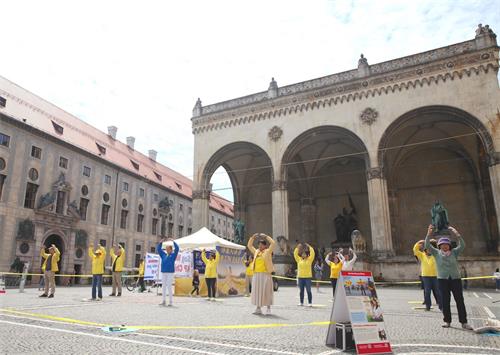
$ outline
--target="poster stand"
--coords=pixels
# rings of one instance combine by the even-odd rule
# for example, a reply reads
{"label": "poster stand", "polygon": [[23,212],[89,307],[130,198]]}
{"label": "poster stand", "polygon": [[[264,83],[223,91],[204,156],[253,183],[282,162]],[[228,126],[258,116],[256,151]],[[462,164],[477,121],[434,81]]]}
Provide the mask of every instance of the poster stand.
{"label": "poster stand", "polygon": [[[387,339],[387,334],[379,299],[376,292],[374,280],[371,272],[361,271],[342,271],[337,283],[334,300],[326,342],[326,346],[336,347],[343,350],[348,350],[350,342],[348,336],[349,329],[352,328],[352,334],[357,354],[385,354],[392,353],[390,343]],[[340,331],[341,337],[338,336]]]}

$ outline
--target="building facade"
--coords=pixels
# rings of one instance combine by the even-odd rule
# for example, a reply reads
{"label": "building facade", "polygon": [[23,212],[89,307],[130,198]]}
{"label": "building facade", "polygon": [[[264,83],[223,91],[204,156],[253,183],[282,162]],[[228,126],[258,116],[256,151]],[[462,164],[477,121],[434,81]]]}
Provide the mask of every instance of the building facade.
{"label": "building facade", "polygon": [[424,237],[431,218],[430,209],[439,200],[448,210],[451,223],[461,230],[467,243],[464,259],[470,274],[490,275],[499,259],[500,171],[500,93],[498,79],[499,58],[496,36],[488,26],[479,25],[472,40],[372,65],[362,54],[356,69],[282,87],[273,79],[267,91],[206,106],[198,99],[193,111],[192,126],[195,139],[193,221],[195,228],[208,223],[210,180],[214,171],[221,165],[229,172],[235,195],[235,216],[246,223],[248,233],[267,232],[292,244],[277,251],[282,253],[298,241],[307,241],[318,247],[330,248],[333,243],[351,242],[350,232],[354,226],[366,239],[368,251],[365,267],[389,279],[413,279],[417,273],[411,249],[414,243]]}
{"label": "building facade", "polygon": [[[86,248],[95,240],[108,247],[119,242],[126,248],[126,267],[137,267],[141,256],[146,252],[152,252],[162,236],[178,238],[194,232],[192,214],[192,181],[156,161],[156,152],[152,150],[146,156],[135,150],[133,137],[128,137],[126,145],[116,139],[117,127],[110,127],[108,134],[104,133],[5,79],[0,78],[0,270],[7,271],[16,257],[25,262],[29,262],[31,271],[40,272],[40,260],[39,254],[41,247],[53,244],[57,245],[62,254],[60,267],[61,273],[90,273],[90,263]],[[232,240],[234,235],[232,225],[233,205],[216,195],[210,194],[210,229],[225,239]]]}

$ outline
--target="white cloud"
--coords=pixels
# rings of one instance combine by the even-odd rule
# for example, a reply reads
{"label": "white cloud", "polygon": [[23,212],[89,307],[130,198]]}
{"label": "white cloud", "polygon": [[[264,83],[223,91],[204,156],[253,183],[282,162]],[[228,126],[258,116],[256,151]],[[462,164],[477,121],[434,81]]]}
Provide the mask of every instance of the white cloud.
{"label": "white cloud", "polygon": [[[500,13],[497,1],[335,1],[108,1],[12,1],[2,3],[0,74],[43,97],[103,130],[111,124],[119,126],[119,137],[135,135],[137,148],[144,152],[152,148],[158,150],[160,161],[188,176],[192,175],[193,137],[191,133],[191,111],[197,97],[207,104],[265,90],[273,75],[281,86],[354,68],[360,53],[364,53],[370,64],[470,39],[478,23],[488,24],[500,33]],[[213,181],[216,188],[229,186],[229,180],[219,176]],[[231,191],[221,191],[225,197],[232,199]]]}

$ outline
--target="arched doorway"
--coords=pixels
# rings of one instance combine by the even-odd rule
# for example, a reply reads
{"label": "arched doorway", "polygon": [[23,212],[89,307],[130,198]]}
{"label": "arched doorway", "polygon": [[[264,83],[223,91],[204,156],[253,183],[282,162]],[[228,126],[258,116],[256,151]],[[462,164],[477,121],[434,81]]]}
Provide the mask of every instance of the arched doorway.
{"label": "arched doorway", "polygon": [[391,124],[385,133],[379,146],[379,161],[387,178],[393,245],[397,254],[407,255],[416,241],[424,237],[427,225],[431,222],[430,209],[435,201],[441,201],[448,210],[450,222],[460,230],[467,242],[466,255],[482,255],[486,253],[496,253],[498,242],[498,227],[488,167],[488,156],[492,149],[492,141],[487,131],[476,118],[464,111],[455,108],[443,106],[434,106],[417,109],[407,113]]}
{"label": "arched doorway", "polygon": [[[271,160],[263,149],[253,143],[243,142],[237,142],[228,145],[216,152],[208,161],[202,177],[202,185],[206,190],[211,190],[211,181],[216,170],[222,167],[229,177],[233,193],[234,209],[234,218],[243,221],[245,225],[245,236],[258,232],[272,234],[272,198],[271,194],[273,171]],[[209,217],[209,229],[218,230],[217,225],[218,221],[213,221]]]}
{"label": "arched doorway", "polygon": [[292,244],[296,241],[307,241],[320,248],[330,248],[334,242],[341,243],[350,243],[350,234],[353,228],[358,229],[370,240],[370,221],[366,172],[369,167],[369,161],[365,144],[353,133],[343,128],[334,126],[320,126],[305,132],[292,141],[284,155],[282,162],[284,178],[287,182],[288,192],[289,220],[289,239]]}
{"label": "arched doorway", "polygon": [[[57,247],[61,254],[60,259],[58,263],[59,272],[57,273],[61,273],[62,269],[62,264],[64,249],[64,244],[63,240],[59,235],[55,234],[50,234],[45,240],[43,244],[47,251],[48,248],[53,244]],[[56,277],[56,284],[59,285],[61,281],[61,277]],[[42,264],[43,262],[43,257],[42,259]]]}

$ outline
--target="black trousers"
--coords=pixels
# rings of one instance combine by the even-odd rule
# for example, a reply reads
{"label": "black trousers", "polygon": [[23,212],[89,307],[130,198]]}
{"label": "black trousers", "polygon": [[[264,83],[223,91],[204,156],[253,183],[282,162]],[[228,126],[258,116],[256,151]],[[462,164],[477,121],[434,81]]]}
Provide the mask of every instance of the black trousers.
{"label": "black trousers", "polygon": [[205,278],[206,283],[208,291],[208,297],[211,298],[215,298],[216,292],[216,278]]}
{"label": "black trousers", "polygon": [[142,292],[146,289],[145,287],[144,280],[144,276],[140,276],[142,277],[139,277],[138,284],[140,287],[140,292]]}
{"label": "black trousers", "polygon": [[193,288],[191,292],[191,295],[194,294],[195,291],[198,296],[199,294],[199,285],[193,285]]}
{"label": "black trousers", "polygon": [[463,296],[462,283],[461,279],[453,279],[449,278],[447,279],[438,279],[438,284],[442,300],[442,310],[444,318],[443,319],[445,323],[451,323],[452,320],[450,304],[452,293],[456,304],[460,323],[467,323],[467,317],[465,305]]}
{"label": "black trousers", "polygon": [[333,278],[331,279],[331,283],[333,291],[333,297],[335,296],[335,292],[337,283],[337,280],[339,279]]}

